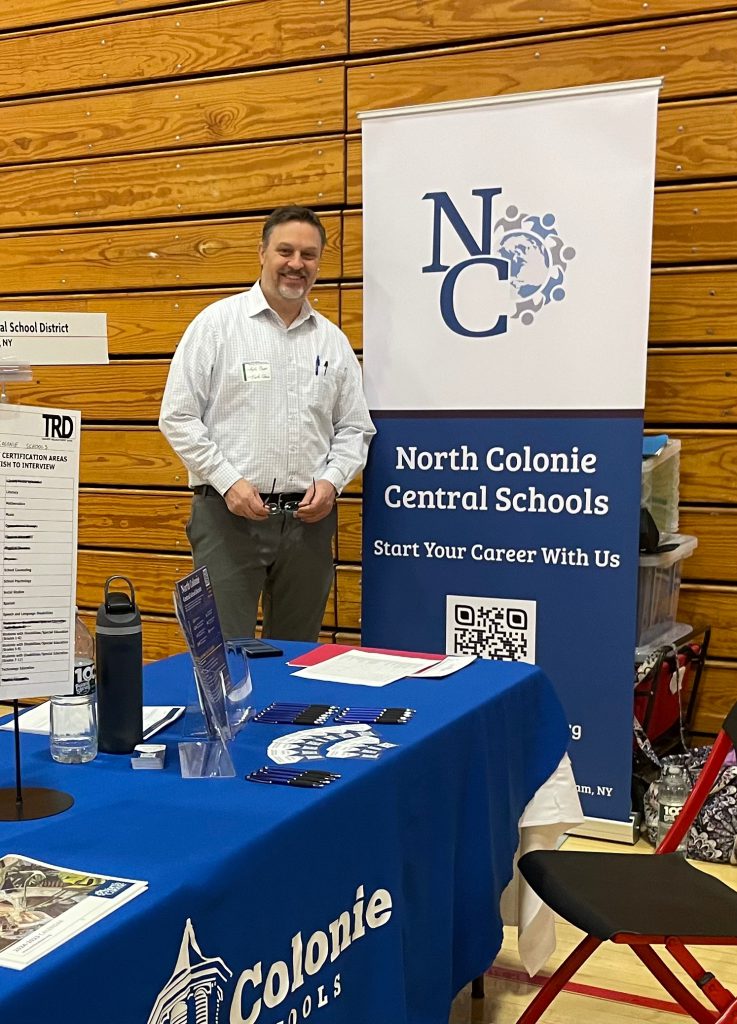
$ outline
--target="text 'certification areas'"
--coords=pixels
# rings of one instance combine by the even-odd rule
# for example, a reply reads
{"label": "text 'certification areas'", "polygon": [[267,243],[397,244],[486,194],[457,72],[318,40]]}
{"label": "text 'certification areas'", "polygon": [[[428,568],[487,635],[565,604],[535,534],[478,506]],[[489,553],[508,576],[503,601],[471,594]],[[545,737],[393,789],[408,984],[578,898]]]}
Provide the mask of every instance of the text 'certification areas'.
{"label": "text 'certification areas'", "polygon": [[73,678],[80,414],[76,412],[10,405],[0,405],[0,541],[2,545],[0,624],[2,632],[2,653],[0,657],[0,697],[5,699],[32,696],[47,696],[70,692]]}

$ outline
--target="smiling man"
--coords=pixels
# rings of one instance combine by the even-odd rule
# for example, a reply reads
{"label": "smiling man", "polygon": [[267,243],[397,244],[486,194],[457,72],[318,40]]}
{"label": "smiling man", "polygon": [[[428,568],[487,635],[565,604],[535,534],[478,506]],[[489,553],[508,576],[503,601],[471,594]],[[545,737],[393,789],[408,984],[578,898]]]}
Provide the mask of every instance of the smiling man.
{"label": "smiling man", "polygon": [[259,253],[262,276],[249,292],[228,297],[204,309],[186,330],[173,358],[161,407],[160,428],[187,468],[194,498],[187,530],[196,566],[208,568],[225,638],[254,635],[259,600],[262,596],[264,637],[316,640],[333,578],[332,541],[336,527],[335,497],[364,466],[373,429],[363,394],[359,364],[344,333],[312,308],[307,297],[315,281],[326,238],[320,219],[306,207],[289,206],[276,209],[264,224]]}

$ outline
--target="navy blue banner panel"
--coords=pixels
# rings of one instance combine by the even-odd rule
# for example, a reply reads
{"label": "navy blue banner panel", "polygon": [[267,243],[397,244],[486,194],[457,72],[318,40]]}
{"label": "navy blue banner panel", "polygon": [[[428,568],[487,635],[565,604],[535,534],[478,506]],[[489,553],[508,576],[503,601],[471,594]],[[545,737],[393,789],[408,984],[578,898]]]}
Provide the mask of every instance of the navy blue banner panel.
{"label": "navy blue banner panel", "polygon": [[[624,819],[628,815],[632,718],[631,705],[638,555],[637,534],[632,527],[632,509],[639,507],[641,426],[640,417],[447,418],[441,415],[431,418],[377,417],[378,430],[365,476],[362,639],[365,645],[452,653],[537,663],[557,685],[568,716],[575,773],[588,814]],[[611,747],[613,755],[602,760],[601,750]]]}

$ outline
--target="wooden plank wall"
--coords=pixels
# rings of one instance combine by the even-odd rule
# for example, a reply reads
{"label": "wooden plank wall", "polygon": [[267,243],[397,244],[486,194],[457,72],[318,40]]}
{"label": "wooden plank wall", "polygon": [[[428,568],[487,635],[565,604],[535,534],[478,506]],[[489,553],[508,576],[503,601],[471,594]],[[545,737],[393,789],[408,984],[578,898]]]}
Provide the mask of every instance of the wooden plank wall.
{"label": "wooden plank wall", "polygon": [[[37,368],[33,384],[13,387],[15,399],[83,410],[79,602],[89,612],[97,605],[106,574],[127,571],[136,582],[146,621],[146,656],[159,657],[182,647],[170,614],[172,582],[190,566],[184,530],[188,507],[185,473],[155,428],[169,358],[186,323],[207,303],[253,282],[258,273],[256,249],[262,217],[278,203],[297,201],[319,209],[330,235],[315,303],[341,325],[361,351],[361,188],[359,110],[664,75],[658,134],[647,425],[682,439],[682,529],[699,535],[699,550],[685,563],[681,615],[713,622],[715,635],[696,722],[711,730],[737,694],[737,217],[737,13],[733,3],[716,0],[525,0],[433,0],[403,4],[390,0],[5,0],[0,11],[0,233],[0,309],[107,311],[112,362],[108,368]],[[340,501],[336,581],[325,619],[325,634],[358,643],[360,635],[360,479]]]}

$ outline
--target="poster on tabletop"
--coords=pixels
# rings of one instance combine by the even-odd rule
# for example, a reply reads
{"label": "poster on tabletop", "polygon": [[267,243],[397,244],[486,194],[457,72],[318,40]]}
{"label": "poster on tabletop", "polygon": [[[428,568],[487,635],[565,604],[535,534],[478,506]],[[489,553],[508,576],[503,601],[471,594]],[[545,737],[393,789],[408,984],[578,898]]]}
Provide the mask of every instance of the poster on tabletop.
{"label": "poster on tabletop", "polygon": [[642,427],[645,387],[657,101],[660,79],[363,113],[364,368],[367,397],[377,428],[364,478],[362,641],[367,645],[463,653],[539,664],[555,684],[570,720],[572,759],[586,815],[625,822],[630,812],[633,659],[635,646]]}

